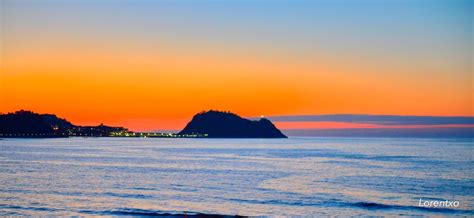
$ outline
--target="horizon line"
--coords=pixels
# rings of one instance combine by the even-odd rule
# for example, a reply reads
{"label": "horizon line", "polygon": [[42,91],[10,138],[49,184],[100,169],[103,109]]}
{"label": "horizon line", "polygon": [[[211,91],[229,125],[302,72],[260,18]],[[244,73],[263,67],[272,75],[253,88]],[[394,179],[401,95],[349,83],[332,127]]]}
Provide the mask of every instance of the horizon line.
{"label": "horizon line", "polygon": [[384,114],[386,115],[363,114],[322,114],[318,115],[294,115],[272,116],[264,117],[274,122],[339,122],[350,123],[371,124],[388,126],[397,125],[474,125],[474,116],[440,116],[426,115],[428,116],[420,115],[392,115]]}

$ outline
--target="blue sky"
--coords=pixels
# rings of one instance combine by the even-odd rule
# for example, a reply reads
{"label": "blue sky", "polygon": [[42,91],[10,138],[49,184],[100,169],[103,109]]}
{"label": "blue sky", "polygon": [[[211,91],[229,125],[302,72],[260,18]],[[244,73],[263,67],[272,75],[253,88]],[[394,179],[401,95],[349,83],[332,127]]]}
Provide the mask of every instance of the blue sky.
{"label": "blue sky", "polygon": [[[24,109],[45,113],[55,113],[78,124],[88,125],[104,122],[116,125],[122,125],[138,130],[179,128],[196,112],[208,109],[232,111],[246,117],[255,117],[260,115],[297,117],[302,115],[337,114],[374,114],[436,116],[472,116],[473,110],[472,100],[473,22],[473,0],[192,0],[1,0],[1,34],[2,82],[0,113]],[[122,97],[112,97],[119,93]]]}

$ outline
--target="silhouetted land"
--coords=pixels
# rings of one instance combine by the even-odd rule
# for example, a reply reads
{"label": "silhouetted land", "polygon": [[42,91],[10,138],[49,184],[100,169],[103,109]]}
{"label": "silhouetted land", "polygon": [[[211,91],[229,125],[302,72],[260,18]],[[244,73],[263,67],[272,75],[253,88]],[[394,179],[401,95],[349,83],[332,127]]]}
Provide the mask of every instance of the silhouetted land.
{"label": "silhouetted land", "polygon": [[115,132],[129,132],[126,128],[120,127],[112,127],[103,125],[95,126],[77,126],[64,119],[60,118],[52,114],[40,114],[29,111],[22,110],[12,113],[4,114],[0,115],[0,137],[21,137],[30,138],[57,137],[80,136],[91,136],[100,137],[109,136]]}
{"label": "silhouetted land", "polygon": [[81,126],[75,125],[68,121],[51,114],[40,114],[29,111],[22,110],[12,113],[4,114],[0,114],[0,138],[14,137],[19,138],[35,138],[58,137],[83,136],[88,137],[156,137],[179,138],[199,138],[203,137],[226,138],[286,138],[268,119],[261,119],[258,121],[251,121],[240,117],[232,113],[213,111],[203,112],[195,115],[190,123],[178,134],[172,133],[145,133],[133,132],[123,127],[115,127],[107,126],[102,124],[97,126]]}
{"label": "silhouetted land", "polygon": [[204,134],[208,137],[213,138],[288,138],[283,134],[273,125],[270,120],[263,118],[257,121],[254,121],[242,118],[235,114],[228,112],[223,112],[210,110],[210,111],[198,113],[193,118],[182,131],[178,133],[178,135],[193,134]]}

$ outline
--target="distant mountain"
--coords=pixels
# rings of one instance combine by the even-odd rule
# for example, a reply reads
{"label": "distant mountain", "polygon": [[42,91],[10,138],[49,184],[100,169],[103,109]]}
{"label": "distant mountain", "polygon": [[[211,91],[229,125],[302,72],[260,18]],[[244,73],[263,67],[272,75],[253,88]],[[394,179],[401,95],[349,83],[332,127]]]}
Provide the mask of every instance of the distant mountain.
{"label": "distant mountain", "polygon": [[242,118],[235,114],[228,112],[223,112],[211,110],[210,111],[198,113],[192,119],[178,135],[203,135],[212,138],[288,138],[267,119],[263,118],[257,121],[254,121]]}
{"label": "distant mountain", "polygon": [[52,114],[40,114],[29,111],[21,110],[13,113],[0,114],[0,137],[57,137],[80,136],[110,136],[111,133],[116,132],[124,132],[129,130],[121,127],[110,127],[102,125],[96,126],[77,126],[64,119],[60,118]]}
{"label": "distant mountain", "polygon": [[7,138],[11,137],[18,138],[34,138],[57,137],[82,136],[103,137],[174,137],[200,137],[223,138],[287,138],[269,120],[263,118],[257,121],[253,121],[242,118],[235,114],[229,112],[209,111],[196,114],[183,130],[177,134],[137,133],[132,132],[125,128],[121,127],[114,127],[106,126],[102,124],[97,126],[77,126],[66,120],[58,117],[52,114],[40,114],[29,111],[21,110],[13,113],[0,114],[0,138]]}
{"label": "distant mountain", "polygon": [[55,115],[49,114],[39,114],[28,111],[21,110],[13,113],[4,114],[0,115],[0,134],[7,136],[14,136],[12,135],[24,136],[22,135],[29,136],[48,137],[61,136],[66,133],[68,129],[72,128],[74,125],[64,119],[59,118]]}

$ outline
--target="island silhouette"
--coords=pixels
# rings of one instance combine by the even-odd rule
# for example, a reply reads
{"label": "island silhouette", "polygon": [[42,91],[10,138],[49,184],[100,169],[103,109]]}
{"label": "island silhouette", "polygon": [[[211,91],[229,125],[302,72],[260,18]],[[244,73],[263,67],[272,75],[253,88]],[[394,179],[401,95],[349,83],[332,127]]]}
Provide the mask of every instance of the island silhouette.
{"label": "island silhouette", "polygon": [[205,134],[209,137],[216,138],[288,138],[276,128],[270,120],[263,118],[257,121],[245,119],[233,113],[210,110],[211,111],[206,111],[196,114],[183,130],[178,133],[178,135],[182,135]]}
{"label": "island silhouette", "polygon": [[183,130],[177,133],[163,133],[135,132],[131,131],[124,127],[117,127],[107,126],[102,124],[97,126],[83,126],[75,125],[65,119],[60,118],[53,114],[39,114],[31,111],[21,110],[16,112],[4,114],[0,114],[0,138],[36,138],[59,137],[84,136],[85,137],[160,137],[183,138],[284,138],[288,138],[283,134],[273,125],[270,120],[263,118],[257,121],[248,120],[230,112],[224,112],[213,110],[206,111],[196,114]]}

